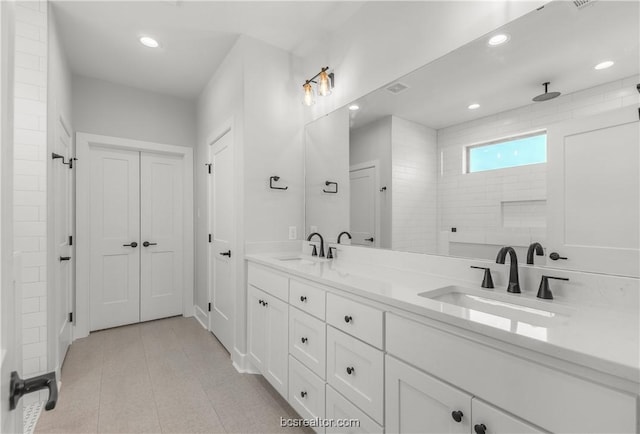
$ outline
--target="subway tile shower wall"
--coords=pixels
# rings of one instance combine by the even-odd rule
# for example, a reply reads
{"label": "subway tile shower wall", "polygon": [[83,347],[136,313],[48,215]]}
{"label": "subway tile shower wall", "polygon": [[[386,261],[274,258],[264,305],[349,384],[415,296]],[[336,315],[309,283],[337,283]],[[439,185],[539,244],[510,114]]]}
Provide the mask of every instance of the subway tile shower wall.
{"label": "subway tile shower wall", "polygon": [[[15,105],[14,156],[14,245],[16,250],[22,252],[23,306],[22,324],[23,332],[23,356],[22,377],[29,377],[45,371],[47,367],[47,351],[46,314],[47,302],[46,231],[47,193],[46,189],[47,151],[47,1],[16,1]],[[23,397],[25,406],[39,400],[38,394],[30,394]]]}
{"label": "subway tile shower wall", "polygon": [[[531,241],[544,241],[546,230],[546,165],[541,164],[468,174],[463,174],[463,146],[546,128],[550,124],[569,119],[593,115],[609,110],[640,103],[640,96],[636,90],[636,85],[640,80],[640,76],[633,76],[615,81],[574,93],[561,96],[551,101],[529,104],[520,108],[438,130],[438,155],[442,163],[438,179],[438,202],[440,206],[438,224],[439,237],[461,243],[477,241],[478,236],[487,237],[486,242],[493,241],[498,244],[508,234],[510,241],[517,237],[519,245],[526,245]],[[440,253],[447,253],[451,243],[439,241]],[[452,227],[457,228],[455,233],[450,232]]]}

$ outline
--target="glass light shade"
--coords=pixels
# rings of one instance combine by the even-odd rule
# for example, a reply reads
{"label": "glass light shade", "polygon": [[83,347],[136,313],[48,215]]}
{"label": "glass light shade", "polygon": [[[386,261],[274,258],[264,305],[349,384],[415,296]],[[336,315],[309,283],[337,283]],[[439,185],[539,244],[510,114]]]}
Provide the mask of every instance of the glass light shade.
{"label": "glass light shade", "polygon": [[315,102],[315,97],[313,89],[311,83],[307,82],[303,86],[304,91],[303,104],[307,106],[312,106]]}
{"label": "glass light shade", "polygon": [[327,96],[331,94],[331,84],[329,76],[327,72],[326,71],[322,71],[319,76],[318,81],[318,94],[322,96]]}

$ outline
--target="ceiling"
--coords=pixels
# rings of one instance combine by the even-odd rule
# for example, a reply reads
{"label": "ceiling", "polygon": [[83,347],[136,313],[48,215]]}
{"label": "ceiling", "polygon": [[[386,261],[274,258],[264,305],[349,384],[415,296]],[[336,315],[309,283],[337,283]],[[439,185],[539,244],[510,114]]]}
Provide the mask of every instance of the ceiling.
{"label": "ceiling", "polygon": [[[393,115],[438,129],[531,104],[531,98],[543,92],[542,82],[550,81],[549,91],[561,91],[564,95],[639,73],[640,37],[640,2],[595,1],[580,10],[570,1],[555,1],[504,26],[499,30],[466,45],[398,80],[410,88],[401,93],[393,94],[382,88],[356,101],[361,110],[352,113],[351,126],[355,128],[389,115]],[[489,37],[502,32],[510,34],[510,40],[503,45],[491,47],[487,44]],[[616,65],[608,69],[597,71],[592,67],[604,60],[614,60]],[[473,103],[480,103],[480,109],[470,111],[467,107]]]}
{"label": "ceiling", "polygon": [[[188,98],[197,97],[240,35],[247,35],[298,55],[303,55],[326,40],[327,36],[357,12],[364,2],[318,1],[291,2],[244,1],[61,1],[53,0],[53,12],[63,47],[73,73],[147,90]],[[157,49],[146,48],[137,41],[142,34],[154,37],[162,45]]]}

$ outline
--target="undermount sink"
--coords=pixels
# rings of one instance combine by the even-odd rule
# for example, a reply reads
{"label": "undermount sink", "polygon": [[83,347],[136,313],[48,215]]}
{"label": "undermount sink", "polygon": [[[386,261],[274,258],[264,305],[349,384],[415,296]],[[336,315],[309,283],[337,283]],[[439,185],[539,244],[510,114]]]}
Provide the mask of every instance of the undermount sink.
{"label": "undermount sink", "polygon": [[298,255],[299,256],[286,257],[276,258],[280,261],[300,264],[301,265],[316,265],[323,262],[327,262],[327,259],[323,259],[311,257],[307,257]]}
{"label": "undermount sink", "polygon": [[[571,311],[563,306],[551,304],[554,302],[533,300],[517,294],[500,293],[468,288],[453,285],[434,290],[423,292],[417,295],[430,299],[465,309],[468,318],[502,328],[500,319],[507,320],[510,324],[512,321],[526,323],[537,326],[543,326],[568,319],[571,315]],[[508,324],[502,321],[502,325]]]}

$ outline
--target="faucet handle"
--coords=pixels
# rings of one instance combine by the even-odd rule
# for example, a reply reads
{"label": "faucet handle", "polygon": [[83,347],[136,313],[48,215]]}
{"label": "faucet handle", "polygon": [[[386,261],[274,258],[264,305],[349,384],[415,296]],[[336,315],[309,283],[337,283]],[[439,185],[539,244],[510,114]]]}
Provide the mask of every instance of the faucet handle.
{"label": "faucet handle", "polygon": [[472,266],[470,266],[470,268],[479,269],[485,270],[484,274],[483,279],[481,286],[483,288],[494,288],[494,286],[493,282],[490,268],[486,267]]}
{"label": "faucet handle", "polygon": [[308,244],[313,247],[312,251],[311,256],[318,256],[317,249],[316,245],[314,244]]}
{"label": "faucet handle", "polygon": [[337,254],[333,252],[337,252],[337,248],[332,246],[328,248],[328,252],[326,256],[327,259],[333,259],[335,256]]}
{"label": "faucet handle", "polygon": [[541,281],[537,295],[537,298],[552,300],[553,296],[549,286],[548,279],[554,279],[558,280],[569,281],[569,279],[567,278],[558,277],[543,275]]}

